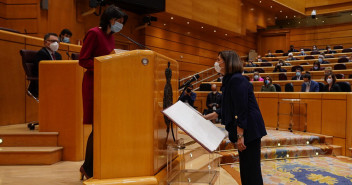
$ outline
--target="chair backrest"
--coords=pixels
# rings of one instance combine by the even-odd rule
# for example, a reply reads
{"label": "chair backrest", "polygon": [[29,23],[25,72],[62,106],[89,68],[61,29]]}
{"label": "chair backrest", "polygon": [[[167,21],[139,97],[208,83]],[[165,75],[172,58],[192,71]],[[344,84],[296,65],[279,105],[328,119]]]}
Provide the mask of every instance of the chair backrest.
{"label": "chair backrest", "polygon": [[344,57],[338,59],[338,63],[344,63],[349,62],[348,58]]}
{"label": "chair backrest", "polygon": [[287,75],[284,73],[280,73],[279,76],[279,80],[287,80]]}
{"label": "chair backrest", "polygon": [[284,51],[282,50],[276,50],[275,53],[284,53]]}
{"label": "chair backrest", "polygon": [[266,66],[272,66],[272,63],[267,62],[265,63],[262,62],[260,65],[261,67]]}
{"label": "chair backrest", "polygon": [[304,60],[315,59],[315,57],[313,56],[306,56],[305,55]]}
{"label": "chair backrest", "polygon": [[281,92],[281,86],[278,84],[272,84],[275,86],[276,92]]}
{"label": "chair backrest", "polygon": [[277,58],[273,58],[272,61],[279,61],[279,59]]}
{"label": "chair backrest", "polygon": [[284,53],[283,56],[288,56],[288,53]]}
{"label": "chair backrest", "polygon": [[309,54],[311,55],[315,55],[322,54],[318,51],[313,51]]}
{"label": "chair backrest", "polygon": [[349,82],[337,82],[337,83],[340,87],[343,93],[344,92],[351,92],[351,87]]}
{"label": "chair backrest", "polygon": [[332,55],[326,55],[325,58],[336,58]]}
{"label": "chair backrest", "polygon": [[18,31],[13,29],[2,27],[0,27],[0,30],[2,30],[15,33],[21,33]]}
{"label": "chair backrest", "polygon": [[344,74],[335,74],[336,78],[339,79],[344,79]]}
{"label": "chair backrest", "polygon": [[205,84],[200,84],[199,91],[211,91],[211,84],[209,83],[203,83]]}
{"label": "chair backrest", "polygon": [[340,64],[335,64],[334,66],[334,70],[340,70],[347,69],[345,64],[343,63],[338,63]]}
{"label": "chair backrest", "polygon": [[352,52],[352,48],[345,48],[347,49],[343,49],[342,52],[343,53],[345,53]]}
{"label": "chair backrest", "polygon": [[320,82],[318,82],[319,86],[319,92],[323,92],[324,90],[324,85],[325,87],[324,83]]}
{"label": "chair backrest", "polygon": [[268,60],[264,59],[263,58],[262,62],[268,62]]}
{"label": "chair backrest", "polygon": [[309,63],[307,62],[303,63],[300,63],[300,65],[309,65]]}
{"label": "chair backrest", "polygon": [[351,73],[348,77],[350,80],[352,78],[352,74]]}
{"label": "chair backrest", "polygon": [[256,71],[260,73],[265,73],[265,70],[261,68],[257,68],[253,70]]}
{"label": "chair backrest", "polygon": [[289,83],[285,84],[285,92],[294,92],[294,88],[292,83]]}
{"label": "chair backrest", "polygon": [[22,65],[28,80],[28,78],[35,78],[38,76],[34,76],[33,71],[34,64],[36,53],[37,55],[37,51],[29,50],[22,49],[21,51],[20,49],[20,53],[22,57]]}
{"label": "chair backrest", "polygon": [[72,53],[71,56],[71,60],[78,60],[80,55],[80,53]]}
{"label": "chair backrest", "polygon": [[309,48],[304,48],[304,51],[311,51],[311,49]]}
{"label": "chair backrest", "polygon": [[334,46],[333,49],[343,49],[343,46],[341,45],[336,45],[338,46]]}
{"label": "chair backrest", "polygon": [[294,66],[291,68],[291,72],[295,72],[297,68],[301,68],[301,71],[304,71],[304,68],[303,67],[299,65],[300,66]]}

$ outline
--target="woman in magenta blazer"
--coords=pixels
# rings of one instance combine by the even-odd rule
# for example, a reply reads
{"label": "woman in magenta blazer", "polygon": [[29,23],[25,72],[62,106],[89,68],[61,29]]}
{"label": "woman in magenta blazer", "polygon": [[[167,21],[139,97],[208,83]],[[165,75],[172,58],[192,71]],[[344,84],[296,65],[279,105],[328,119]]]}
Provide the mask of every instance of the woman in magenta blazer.
{"label": "woman in magenta blazer", "polygon": [[[84,74],[82,87],[83,105],[83,124],[93,124],[93,120],[94,82],[94,57],[104,56],[109,54],[113,51],[115,47],[115,43],[113,34],[118,32],[122,30],[124,24],[126,23],[128,16],[117,7],[113,5],[111,5],[104,11],[100,19],[100,26],[90,29],[87,33],[84,39],[82,48],[80,54],[79,61],[79,65],[88,70]],[[83,180],[83,177],[90,178],[93,176],[93,130],[88,138],[86,151],[86,155],[84,163],[80,168],[81,176],[81,180]]]}

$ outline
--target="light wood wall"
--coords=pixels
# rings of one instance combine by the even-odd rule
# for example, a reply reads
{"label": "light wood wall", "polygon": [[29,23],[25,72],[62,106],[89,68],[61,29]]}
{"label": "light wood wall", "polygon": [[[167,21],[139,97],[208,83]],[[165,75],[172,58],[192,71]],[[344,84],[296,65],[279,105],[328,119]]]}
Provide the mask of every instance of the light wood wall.
{"label": "light wood wall", "polygon": [[258,52],[263,55],[269,48],[273,52],[276,50],[281,49],[287,52],[290,45],[294,45],[296,49],[303,48],[309,48],[311,49],[313,45],[317,45],[318,48],[325,49],[326,45],[330,45],[333,46],[338,45],[342,45],[346,48],[352,48],[352,24],[340,24],[336,25],[313,27],[303,28],[283,29],[279,29],[263,31],[259,32],[258,37]]}

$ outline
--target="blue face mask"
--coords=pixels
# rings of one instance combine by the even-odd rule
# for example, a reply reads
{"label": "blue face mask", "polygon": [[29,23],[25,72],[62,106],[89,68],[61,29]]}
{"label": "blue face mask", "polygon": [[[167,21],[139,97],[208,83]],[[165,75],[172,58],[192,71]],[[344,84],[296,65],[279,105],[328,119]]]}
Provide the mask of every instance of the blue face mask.
{"label": "blue face mask", "polygon": [[122,30],[123,26],[124,25],[118,22],[115,22],[115,24],[111,26],[111,31],[114,33],[120,32]]}
{"label": "blue face mask", "polygon": [[321,64],[323,62],[322,58],[319,58],[318,60]]}
{"label": "blue face mask", "polygon": [[300,76],[302,74],[300,72],[296,72],[296,76]]}
{"label": "blue face mask", "polygon": [[62,42],[66,43],[70,43],[70,38],[68,37],[64,37],[62,41]]}
{"label": "blue face mask", "polygon": [[267,85],[271,82],[269,80],[265,80],[265,84]]}

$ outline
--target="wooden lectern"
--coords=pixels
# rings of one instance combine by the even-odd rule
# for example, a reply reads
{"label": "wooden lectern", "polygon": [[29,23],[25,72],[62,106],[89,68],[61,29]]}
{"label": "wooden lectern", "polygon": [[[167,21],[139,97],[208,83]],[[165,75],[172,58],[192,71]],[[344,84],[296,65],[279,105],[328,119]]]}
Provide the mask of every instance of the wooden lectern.
{"label": "wooden lectern", "polygon": [[[167,147],[167,143],[173,143],[171,128],[167,138],[167,126],[165,118],[162,113],[164,102],[168,99],[175,103],[178,97],[178,73],[179,69],[177,61],[152,51],[146,50],[135,50],[122,53],[109,55],[95,58],[94,83],[94,177],[83,183],[88,184],[158,184],[159,179],[155,176],[164,169],[167,163],[166,153]],[[170,89],[170,84],[172,90],[164,95],[164,89]],[[170,76],[170,68],[172,72],[172,76]],[[176,130],[174,125],[174,130],[176,135]]]}

